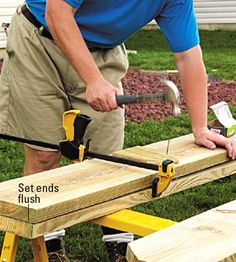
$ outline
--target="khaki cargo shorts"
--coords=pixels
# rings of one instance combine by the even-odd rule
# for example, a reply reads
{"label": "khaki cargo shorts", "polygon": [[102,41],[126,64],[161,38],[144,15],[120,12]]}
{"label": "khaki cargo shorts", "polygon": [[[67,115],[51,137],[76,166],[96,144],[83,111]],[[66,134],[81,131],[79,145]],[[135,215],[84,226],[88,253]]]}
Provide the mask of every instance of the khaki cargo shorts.
{"label": "khaki cargo shorts", "polygon": [[[1,76],[0,77],[0,133],[28,139],[42,141],[57,144],[60,140],[65,139],[65,133],[62,124],[62,118],[63,112],[72,109],[78,109],[84,114],[90,116],[92,120],[87,129],[85,136],[85,140],[91,137],[90,149],[102,153],[109,153],[122,148],[124,135],[124,110],[120,108],[111,112],[107,113],[96,112],[87,104],[85,96],[85,86],[75,71],[52,40],[41,36],[37,28],[27,20],[21,12],[21,8],[19,7],[11,22]],[[122,89],[121,80],[127,72],[128,64],[125,48],[123,45],[113,49],[94,51],[92,55],[103,76],[117,88]]]}

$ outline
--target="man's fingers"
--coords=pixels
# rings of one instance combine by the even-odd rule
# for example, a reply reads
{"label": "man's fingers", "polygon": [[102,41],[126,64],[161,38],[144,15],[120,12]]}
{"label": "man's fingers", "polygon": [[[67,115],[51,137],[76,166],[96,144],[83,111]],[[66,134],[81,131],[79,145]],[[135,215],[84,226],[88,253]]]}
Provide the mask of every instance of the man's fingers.
{"label": "man's fingers", "polygon": [[225,147],[228,153],[228,155],[231,159],[232,156],[232,152],[233,154],[232,150],[231,141],[225,137],[221,135],[215,135],[213,132],[211,140],[214,141],[214,142],[216,145]]}
{"label": "man's fingers", "polygon": [[102,102],[96,102],[96,104],[92,103],[89,105],[95,110],[101,112],[108,112],[110,111],[109,107],[110,106],[106,104],[108,103]]}
{"label": "man's fingers", "polygon": [[213,135],[212,137],[211,134],[207,136],[204,132],[202,135],[201,135],[197,138],[196,139],[196,144],[200,145],[213,150],[216,149],[216,140],[215,142],[216,138],[215,140]]}
{"label": "man's fingers", "polygon": [[112,89],[110,88],[105,90],[101,90],[104,92],[98,91],[100,92],[95,92],[95,90],[92,90],[87,88],[86,97],[87,95],[87,101],[88,103],[94,110],[104,112],[109,112],[118,108],[118,106],[116,100],[116,88]]}
{"label": "man's fingers", "polygon": [[233,161],[236,157],[236,142],[235,140],[231,140],[221,135],[217,135],[216,137],[215,135],[213,139],[212,140],[217,144],[215,145],[219,145],[225,147],[227,151],[228,155],[228,157],[233,159]]}
{"label": "man's fingers", "polygon": [[203,132],[197,134],[195,137],[196,144],[201,145],[213,150],[217,147],[215,146],[220,146],[224,147],[227,151],[228,157],[234,159],[232,160],[236,159],[236,140],[230,140],[230,139],[218,134],[216,134],[208,130],[204,130]]}
{"label": "man's fingers", "polygon": [[233,160],[236,159],[236,140],[232,140],[234,141],[231,141],[232,151],[232,158]]}
{"label": "man's fingers", "polygon": [[113,99],[113,96],[112,98],[108,97],[104,99],[95,99],[92,101],[87,102],[89,103],[89,104],[94,110],[104,112],[109,112],[113,110],[118,108],[118,106],[115,99],[115,95]]}
{"label": "man's fingers", "polygon": [[109,106],[111,112],[112,109],[113,110],[117,109],[118,107],[116,100],[116,95],[114,92],[113,95],[109,98],[108,98],[107,102]]}
{"label": "man's fingers", "polygon": [[206,140],[204,144],[204,146],[208,148],[213,150],[216,149],[216,144],[213,142],[209,140]]}
{"label": "man's fingers", "polygon": [[233,141],[230,141],[230,143],[226,145],[226,148],[228,152],[228,156],[234,160],[236,157],[236,142],[235,140],[231,140]]}

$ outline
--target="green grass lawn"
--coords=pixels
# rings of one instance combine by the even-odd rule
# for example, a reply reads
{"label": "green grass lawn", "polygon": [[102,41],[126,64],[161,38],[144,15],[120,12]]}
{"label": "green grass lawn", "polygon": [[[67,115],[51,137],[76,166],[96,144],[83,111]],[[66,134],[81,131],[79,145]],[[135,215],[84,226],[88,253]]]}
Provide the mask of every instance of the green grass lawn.
{"label": "green grass lawn", "polygon": [[[235,31],[200,31],[200,37],[204,60],[208,74],[220,77],[229,80],[236,80],[236,42]],[[152,70],[159,70],[176,69],[173,59],[172,54],[170,53],[165,39],[159,30],[142,30],[137,33],[127,41],[126,45],[129,50],[138,50],[138,55],[130,55],[130,68],[136,68]]]}
{"label": "green grass lawn", "polygon": [[[145,213],[168,218],[178,221],[182,220],[229,201],[235,199],[236,193],[236,175],[200,186],[157,200],[136,206],[134,209]],[[204,58],[208,73],[225,79],[236,80],[236,43],[235,32],[227,32],[219,31],[213,32],[201,31],[201,39]],[[135,68],[149,70],[159,70],[176,69],[171,54],[168,50],[165,40],[158,30],[143,30],[136,34],[126,42],[128,49],[137,50],[138,55],[130,55],[130,67]],[[190,123],[187,114],[182,114],[175,118],[171,117],[161,121],[146,121],[140,124],[130,122],[126,123],[125,132],[125,147],[130,147],[136,145],[143,145],[158,141],[183,135],[191,132]],[[83,223],[67,229],[67,234],[65,238],[67,252],[72,259],[81,258],[85,261],[93,262],[100,261],[105,261],[105,249],[101,239],[101,231],[98,226],[87,223]],[[2,181],[22,176],[23,157],[22,148],[19,143],[11,142],[0,140],[0,178]],[[32,254],[29,240],[21,240],[18,254],[17,261],[23,262],[32,261]],[[232,106],[231,111],[236,118],[236,106]],[[212,118],[211,114],[208,118]]]}

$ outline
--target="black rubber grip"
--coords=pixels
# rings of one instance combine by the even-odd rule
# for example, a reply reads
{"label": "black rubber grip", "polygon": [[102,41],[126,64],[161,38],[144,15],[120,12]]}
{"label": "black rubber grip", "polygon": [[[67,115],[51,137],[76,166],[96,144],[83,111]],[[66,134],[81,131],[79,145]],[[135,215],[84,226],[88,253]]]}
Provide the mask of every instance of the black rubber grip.
{"label": "black rubber grip", "polygon": [[83,144],[83,138],[88,125],[91,121],[92,120],[89,116],[82,114],[78,114],[75,119],[74,122],[74,139],[72,143],[78,147],[81,144]]}
{"label": "black rubber grip", "polygon": [[138,101],[138,96],[134,95],[120,95],[116,96],[116,101],[118,105],[122,105],[129,104],[137,103]]}

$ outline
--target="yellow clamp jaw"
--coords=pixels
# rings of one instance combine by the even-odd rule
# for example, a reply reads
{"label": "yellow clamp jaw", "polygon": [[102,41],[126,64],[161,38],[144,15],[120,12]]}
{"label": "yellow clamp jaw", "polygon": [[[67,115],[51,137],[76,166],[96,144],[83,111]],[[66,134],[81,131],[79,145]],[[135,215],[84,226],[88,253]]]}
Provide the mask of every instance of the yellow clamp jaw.
{"label": "yellow clamp jaw", "polygon": [[75,159],[75,162],[82,162],[84,160],[85,152],[86,147],[85,146],[81,144],[79,147],[79,157],[76,161]]}
{"label": "yellow clamp jaw", "polygon": [[80,115],[80,110],[68,110],[70,111],[66,111],[63,113],[62,124],[66,134],[66,140],[69,141],[73,141],[74,139],[74,123],[77,116]]}
{"label": "yellow clamp jaw", "polygon": [[158,177],[157,177],[153,180],[152,187],[152,197],[156,197],[161,195],[162,192],[166,190],[166,189],[169,185],[171,181],[173,176],[175,175],[175,169],[174,164],[172,160],[166,159],[168,160],[164,160],[159,166],[158,171]]}
{"label": "yellow clamp jaw", "polygon": [[81,114],[80,110],[71,110],[64,112],[62,122],[66,135],[66,139],[61,141],[60,141],[59,145],[62,155],[71,160],[73,160],[77,162],[80,162],[84,160],[85,151],[86,147],[83,144],[83,137],[85,133],[87,127],[91,120],[92,119],[88,116],[83,114]]}

